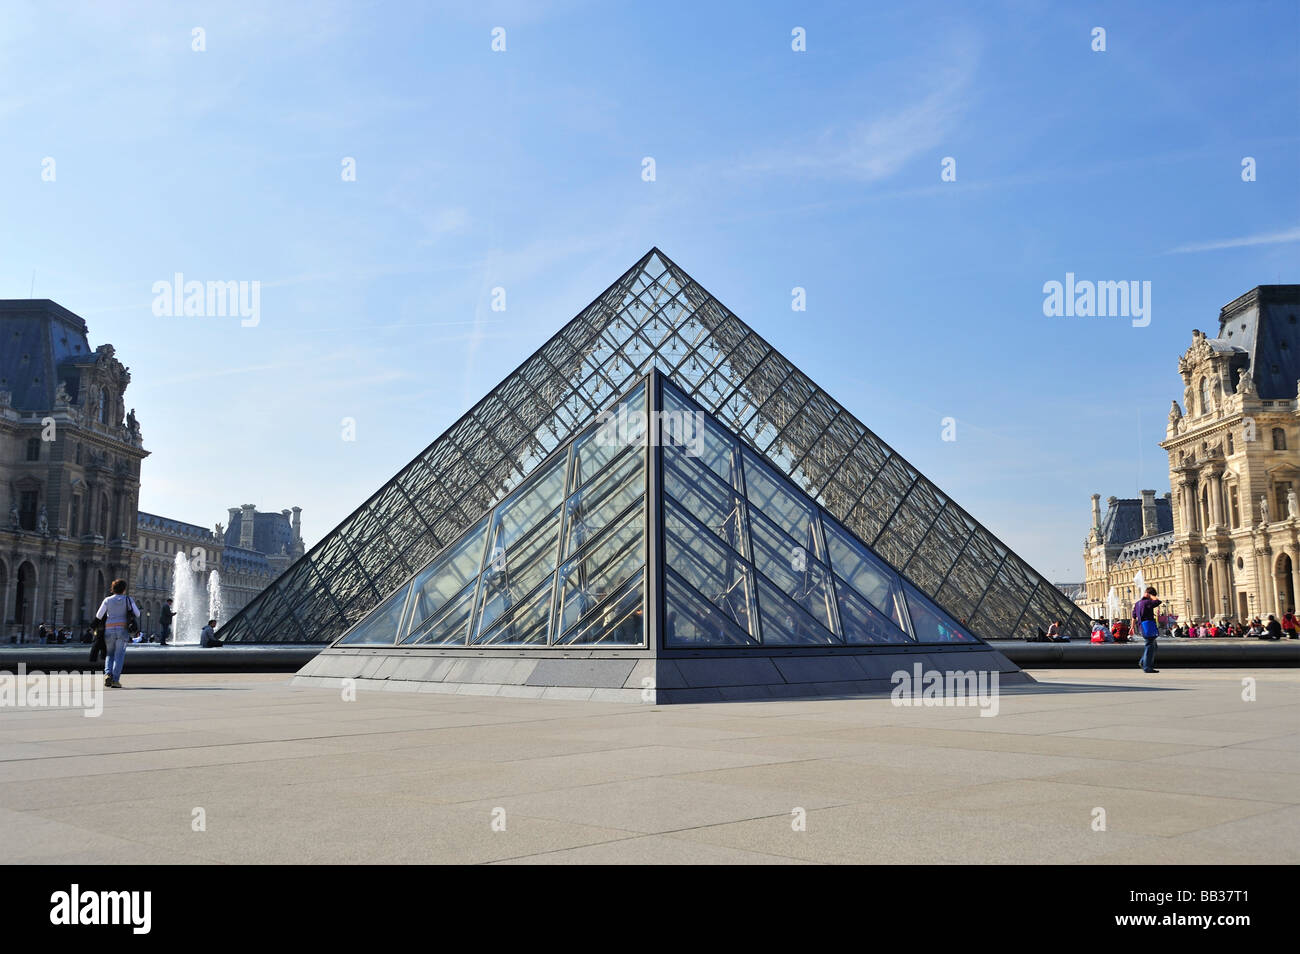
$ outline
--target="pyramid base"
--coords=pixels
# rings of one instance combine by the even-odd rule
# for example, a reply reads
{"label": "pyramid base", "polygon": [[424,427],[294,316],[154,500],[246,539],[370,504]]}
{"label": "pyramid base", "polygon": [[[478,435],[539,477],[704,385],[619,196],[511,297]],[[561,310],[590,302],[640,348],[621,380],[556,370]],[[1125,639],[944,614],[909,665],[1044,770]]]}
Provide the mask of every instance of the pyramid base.
{"label": "pyramid base", "polygon": [[899,672],[913,679],[933,673],[997,674],[998,687],[1032,683],[1032,679],[1001,653],[983,646],[939,648],[863,647],[862,651],[756,651],[653,655],[644,651],[535,652],[514,654],[410,649],[327,648],[297,673],[292,685],[568,700],[662,704],[889,694],[899,683]]}

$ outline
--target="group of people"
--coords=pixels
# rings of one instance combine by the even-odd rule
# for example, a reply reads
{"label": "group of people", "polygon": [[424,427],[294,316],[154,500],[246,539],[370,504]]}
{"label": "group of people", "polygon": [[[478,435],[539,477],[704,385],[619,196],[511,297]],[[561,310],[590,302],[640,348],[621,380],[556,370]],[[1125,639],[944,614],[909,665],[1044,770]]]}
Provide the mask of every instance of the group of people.
{"label": "group of people", "polygon": [[[126,592],[127,584],[124,579],[113,580],[110,595],[104,599],[95,615],[95,625],[103,641],[103,651],[105,662],[105,687],[122,688],[120,677],[124,666],[126,647],[129,642],[143,641],[139,626],[140,608]],[[200,634],[200,647],[219,647],[224,644],[215,635],[217,619],[209,619]],[[164,644],[169,633],[171,620],[174,616],[168,599],[164,619]],[[92,665],[97,658],[100,649],[97,642],[91,653]]]}
{"label": "group of people", "polygon": [[[1155,667],[1156,643],[1162,627],[1170,620],[1156,609],[1163,603],[1158,599],[1156,587],[1148,586],[1143,595],[1135,604],[1129,618],[1113,620],[1109,625],[1102,619],[1095,620],[1091,630],[1091,643],[1126,643],[1141,637],[1145,643],[1139,666],[1147,673],[1159,673]],[[1039,630],[1037,638],[1029,641],[1070,642],[1069,637],[1063,634],[1061,620],[1052,621],[1047,631]]]}
{"label": "group of people", "polygon": [[[1257,617],[1248,622],[1231,620],[1227,618],[1182,624],[1175,619],[1162,616],[1158,618],[1158,631],[1164,635],[1181,638],[1220,638],[1229,637],[1275,639],[1300,639],[1300,622],[1292,611],[1287,611],[1280,620],[1270,613],[1265,620]],[[1091,643],[1129,642],[1130,620],[1117,619],[1113,620],[1096,619],[1091,628]]]}
{"label": "group of people", "polygon": [[[53,645],[71,642],[73,638],[72,630],[67,627],[57,628],[50,624],[41,622],[38,627],[35,637],[36,642],[42,645]],[[16,633],[11,635],[10,642],[16,644],[28,641],[24,634]]]}

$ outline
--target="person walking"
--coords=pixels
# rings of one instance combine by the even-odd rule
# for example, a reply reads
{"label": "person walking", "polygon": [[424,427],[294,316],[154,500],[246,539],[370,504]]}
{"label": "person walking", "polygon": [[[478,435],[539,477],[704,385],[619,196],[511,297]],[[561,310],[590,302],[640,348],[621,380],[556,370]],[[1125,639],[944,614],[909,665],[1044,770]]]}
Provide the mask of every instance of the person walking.
{"label": "person walking", "polygon": [[1148,586],[1142,598],[1137,601],[1132,612],[1135,633],[1140,632],[1144,640],[1145,646],[1139,665],[1145,673],[1159,673],[1155,667],[1156,647],[1159,631],[1154,609],[1163,602],[1157,598],[1157,592],[1155,586]]}
{"label": "person walking", "polygon": [[96,614],[96,619],[104,621],[104,633],[106,654],[105,663],[105,687],[121,688],[120,677],[123,668],[127,642],[139,631],[139,608],[133,599],[126,595],[127,584],[125,580],[117,579],[111,584],[111,594],[103,600]]}

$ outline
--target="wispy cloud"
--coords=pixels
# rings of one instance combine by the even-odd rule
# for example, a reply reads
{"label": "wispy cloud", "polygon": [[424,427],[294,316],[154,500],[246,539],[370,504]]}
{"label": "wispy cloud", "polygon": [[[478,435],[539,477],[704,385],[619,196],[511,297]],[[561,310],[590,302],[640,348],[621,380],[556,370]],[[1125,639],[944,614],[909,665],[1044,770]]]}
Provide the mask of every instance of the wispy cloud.
{"label": "wispy cloud", "polygon": [[1186,244],[1170,250],[1165,254],[1175,254],[1192,253],[1264,245],[1283,244],[1300,241],[1300,226],[1278,232],[1264,233],[1254,235],[1207,242]]}
{"label": "wispy cloud", "polygon": [[900,108],[850,125],[829,127],[804,146],[792,145],[757,154],[752,160],[738,166],[742,173],[808,175],[873,182],[889,178],[918,156],[932,151],[950,137],[966,106],[967,95],[978,66],[978,43],[965,38],[950,45],[937,60],[950,65],[936,72],[928,83],[917,82],[921,95]]}

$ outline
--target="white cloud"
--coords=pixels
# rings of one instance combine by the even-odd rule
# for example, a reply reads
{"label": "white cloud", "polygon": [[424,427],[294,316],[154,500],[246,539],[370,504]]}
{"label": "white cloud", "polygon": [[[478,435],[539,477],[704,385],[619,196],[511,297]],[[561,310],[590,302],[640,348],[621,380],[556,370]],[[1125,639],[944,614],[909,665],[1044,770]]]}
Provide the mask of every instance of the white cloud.
{"label": "white cloud", "polygon": [[1265,233],[1235,238],[1199,243],[1189,243],[1170,250],[1167,254],[1192,253],[1263,245],[1282,244],[1300,241],[1300,227],[1295,227],[1279,232]]}

